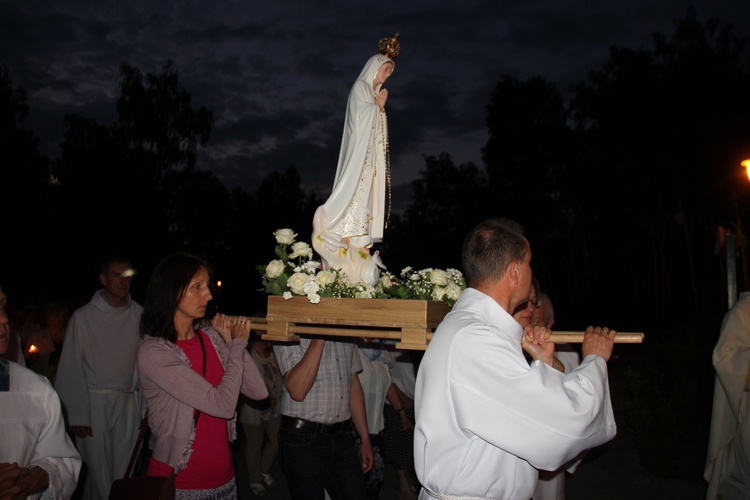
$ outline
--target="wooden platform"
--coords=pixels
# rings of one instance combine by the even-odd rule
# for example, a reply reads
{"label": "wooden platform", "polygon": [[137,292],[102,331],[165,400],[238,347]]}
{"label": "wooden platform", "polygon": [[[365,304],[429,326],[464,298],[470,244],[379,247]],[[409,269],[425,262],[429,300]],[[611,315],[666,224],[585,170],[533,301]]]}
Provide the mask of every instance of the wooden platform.
{"label": "wooden platform", "polygon": [[402,349],[425,349],[435,329],[450,309],[444,302],[434,301],[381,299],[346,299],[322,298],[318,304],[311,304],[306,297],[296,297],[286,300],[279,296],[269,296],[265,332],[262,336],[265,340],[288,342],[297,340],[299,334],[310,335],[376,338],[398,340],[396,347]]}
{"label": "wooden platform", "polygon": [[[299,340],[299,335],[312,336],[374,338],[396,340],[398,349],[425,350],[436,328],[450,309],[444,302],[436,301],[386,299],[346,299],[322,298],[318,304],[311,304],[306,297],[297,296],[287,300],[280,296],[269,296],[266,318],[250,318],[253,330],[260,334],[264,340],[280,342],[291,342]],[[557,342],[582,343],[583,332],[555,332],[549,341]],[[644,333],[617,333],[615,343],[642,343]]]}

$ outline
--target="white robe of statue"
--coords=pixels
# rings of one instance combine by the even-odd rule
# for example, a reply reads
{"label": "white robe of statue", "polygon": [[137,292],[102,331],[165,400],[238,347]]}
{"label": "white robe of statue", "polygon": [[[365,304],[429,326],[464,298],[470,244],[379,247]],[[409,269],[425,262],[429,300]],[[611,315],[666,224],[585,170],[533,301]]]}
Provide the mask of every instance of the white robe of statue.
{"label": "white robe of statue", "polygon": [[[339,268],[346,274],[350,282],[354,283],[362,281],[372,285],[378,282],[380,261],[376,253],[373,257],[368,250],[374,243],[382,241],[386,212],[386,182],[388,173],[388,130],[386,114],[375,102],[374,97],[380,92],[382,84],[373,84],[381,65],[394,62],[385,55],[379,54],[370,58],[350,90],[338,163],[332,192],[327,201],[317,209],[313,222],[312,246],[323,261],[324,268]],[[341,240],[348,239],[348,246]]]}

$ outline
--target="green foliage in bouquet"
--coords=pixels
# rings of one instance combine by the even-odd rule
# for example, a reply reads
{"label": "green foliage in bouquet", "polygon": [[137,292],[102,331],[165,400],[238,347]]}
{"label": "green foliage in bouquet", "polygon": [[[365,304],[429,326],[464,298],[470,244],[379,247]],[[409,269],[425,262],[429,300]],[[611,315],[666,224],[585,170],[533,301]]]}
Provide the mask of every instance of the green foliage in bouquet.
{"label": "green foliage in bouquet", "polygon": [[389,272],[384,272],[375,286],[361,282],[353,283],[338,269],[322,270],[320,262],[313,260],[314,255],[309,243],[295,241],[297,234],[290,229],[278,229],[273,233],[276,239],[275,253],[278,258],[273,260],[266,265],[258,265],[257,269],[262,276],[263,291],[271,295],[280,295],[287,299],[295,296],[306,296],[311,303],[318,303],[321,297],[435,300],[446,302],[451,308],[465,287],[465,281],[461,272],[455,269],[444,270],[431,268],[417,271],[408,266],[397,276]]}

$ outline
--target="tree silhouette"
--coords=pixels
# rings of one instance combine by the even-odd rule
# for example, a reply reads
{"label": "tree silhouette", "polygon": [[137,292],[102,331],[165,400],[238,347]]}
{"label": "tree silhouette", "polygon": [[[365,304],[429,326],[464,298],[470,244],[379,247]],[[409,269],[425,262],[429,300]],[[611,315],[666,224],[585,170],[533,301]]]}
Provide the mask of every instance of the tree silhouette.
{"label": "tree silhouette", "polygon": [[272,172],[265,177],[256,191],[250,194],[238,187],[232,194],[233,218],[231,224],[230,235],[233,241],[233,252],[226,256],[225,269],[230,271],[231,279],[227,280],[225,308],[245,314],[264,314],[267,300],[265,293],[260,293],[261,284],[260,275],[256,270],[255,265],[265,264],[276,258],[274,248],[276,244],[273,232],[281,228],[289,228],[298,233],[298,241],[310,242],[312,230],[312,220],[314,212],[321,202],[311,193],[306,193],[298,170],[292,165],[282,172]]}
{"label": "tree silhouette", "polygon": [[[0,65],[0,150],[2,154],[0,161],[0,211],[3,215],[4,244],[0,245],[3,267],[0,284],[17,292],[19,297],[24,298],[35,293],[40,276],[35,271],[37,263],[47,258],[47,248],[55,239],[48,231],[56,226],[51,207],[56,189],[50,176],[48,159],[38,152],[38,141],[31,131],[23,127],[29,111],[25,89],[14,86],[7,66]],[[15,267],[29,271],[21,274],[10,272]]]}
{"label": "tree silhouette", "polygon": [[[128,254],[148,274],[157,261],[167,253],[184,249],[205,254],[226,243],[224,226],[230,218],[229,194],[211,173],[195,171],[198,146],[207,144],[213,116],[203,108],[193,109],[190,93],[181,87],[174,66],[168,61],[159,74],[147,74],[145,79],[139,70],[127,64],[121,65],[120,96],[117,102],[118,121],[114,124],[103,125],[81,116],[66,116],[67,129],[61,145],[62,152],[55,169],[62,193],[61,207],[71,223],[66,226],[66,259],[76,264],[67,268],[70,273],[92,270],[102,255],[113,252]],[[145,287],[146,280],[135,283],[137,289]],[[79,293],[92,286],[84,282]]]}
{"label": "tree silhouette", "polygon": [[571,105],[573,117],[587,147],[579,179],[580,197],[588,192],[601,208],[597,213],[589,213],[601,238],[620,242],[610,258],[629,263],[628,268],[642,267],[651,271],[634,274],[633,295],[643,307],[653,307],[652,314],[665,305],[667,296],[698,311],[713,296],[714,307],[726,302],[717,286],[718,266],[712,253],[717,223],[728,218],[731,195],[739,186],[727,182],[739,162],[739,152],[747,150],[748,124],[748,67],[743,55],[745,42],[733,35],[730,27],[720,28],[714,19],[702,25],[690,10],[686,18],[678,22],[671,39],[659,34],[654,36],[654,49],[636,51],[614,47],[606,64],[576,88]]}
{"label": "tree silhouette", "polygon": [[[717,225],[739,223],[739,214],[747,212],[747,186],[739,178],[738,160],[746,149],[750,130],[746,41],[733,35],[731,27],[720,27],[716,20],[700,23],[691,9],[685,19],[679,20],[671,37],[656,33],[652,48],[637,50],[613,47],[608,61],[574,89],[570,110],[581,145],[579,166],[573,198],[587,201],[598,209],[577,212],[579,225],[592,229],[579,234],[594,249],[602,276],[614,293],[602,297],[625,307],[611,316],[646,325],[650,336],[636,357],[631,358],[626,376],[632,399],[628,403],[628,423],[637,430],[635,437],[641,458],[648,469],[662,475],[686,475],[703,466],[704,456],[691,451],[682,436],[690,435],[692,442],[706,443],[712,379],[710,355],[727,302],[715,246]],[[616,312],[616,308],[599,302],[597,309]],[[683,372],[678,381],[672,374]],[[671,422],[668,429],[661,422]]]}
{"label": "tree silhouette", "polygon": [[[581,295],[588,273],[589,262],[574,258],[583,250],[573,243],[581,241],[571,236],[570,216],[577,207],[575,198],[570,197],[569,180],[575,174],[576,164],[572,159],[575,144],[573,133],[568,124],[566,109],[561,96],[554,85],[537,76],[524,82],[506,75],[493,90],[487,110],[487,122],[489,138],[483,150],[483,157],[494,201],[495,213],[516,219],[524,225],[533,244],[533,269],[536,276],[548,284],[560,278],[561,269],[568,271],[564,278],[567,295],[579,303],[587,300]],[[547,292],[555,292],[554,286],[548,285]],[[553,268],[557,270],[557,276],[552,276]]]}
{"label": "tree silhouette", "polygon": [[177,72],[172,61],[163,64],[160,74],[150,73],[144,78],[138,69],[126,63],[121,64],[120,97],[117,102],[118,124],[134,163],[148,170],[154,182],[161,184],[169,171],[179,169],[191,170],[196,166],[198,145],[205,146],[209,138],[213,119],[212,113],[203,107],[193,108],[191,94],[180,86]]}
{"label": "tree silhouette", "polygon": [[566,112],[562,98],[553,85],[540,77],[534,77],[524,82],[506,75],[494,89],[487,110],[487,124],[490,136],[483,150],[483,159],[492,188],[508,192],[504,197],[508,210],[516,205],[516,200],[543,194],[549,199],[555,190],[556,170],[564,159],[564,152],[569,133],[566,121]]}
{"label": "tree silhouette", "polygon": [[403,267],[410,266],[417,268],[460,268],[461,245],[469,229],[483,218],[483,214],[487,214],[496,200],[491,198],[485,173],[470,162],[456,167],[449,154],[444,152],[436,157],[425,157],[425,169],[421,171],[421,177],[413,182],[414,199],[405,212],[403,218],[393,218],[387,236],[381,246],[384,261],[391,272],[398,274]]}

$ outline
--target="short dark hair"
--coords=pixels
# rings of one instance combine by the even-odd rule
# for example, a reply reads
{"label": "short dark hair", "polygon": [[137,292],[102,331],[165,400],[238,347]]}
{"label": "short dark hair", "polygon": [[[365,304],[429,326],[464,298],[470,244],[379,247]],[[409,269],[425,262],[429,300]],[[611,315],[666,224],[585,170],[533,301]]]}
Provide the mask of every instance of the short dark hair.
{"label": "short dark hair", "polygon": [[129,259],[123,255],[115,254],[111,254],[104,257],[101,261],[99,267],[99,271],[100,275],[106,276],[110,268],[114,264],[125,264],[132,267],[132,263],[130,259]]}
{"label": "short dark hair", "polygon": [[176,342],[177,334],[174,324],[174,315],[179,303],[191,281],[201,268],[206,269],[210,277],[212,273],[211,266],[202,258],[196,255],[188,253],[176,253],[163,258],[156,267],[150,278],[145,294],[144,308],[140,323],[140,330],[141,336],[148,335],[163,338],[172,342]]}
{"label": "short dark hair", "polygon": [[541,292],[541,290],[539,282],[536,277],[532,277],[532,283],[533,291],[535,291],[537,295],[537,300],[539,300]]}
{"label": "short dark hair", "polygon": [[525,238],[522,226],[517,222],[504,218],[496,218],[484,221],[471,230],[463,243],[462,254],[463,269],[467,285],[474,286],[493,281],[500,281],[511,263],[517,260],[523,260],[528,252],[528,244]]}

